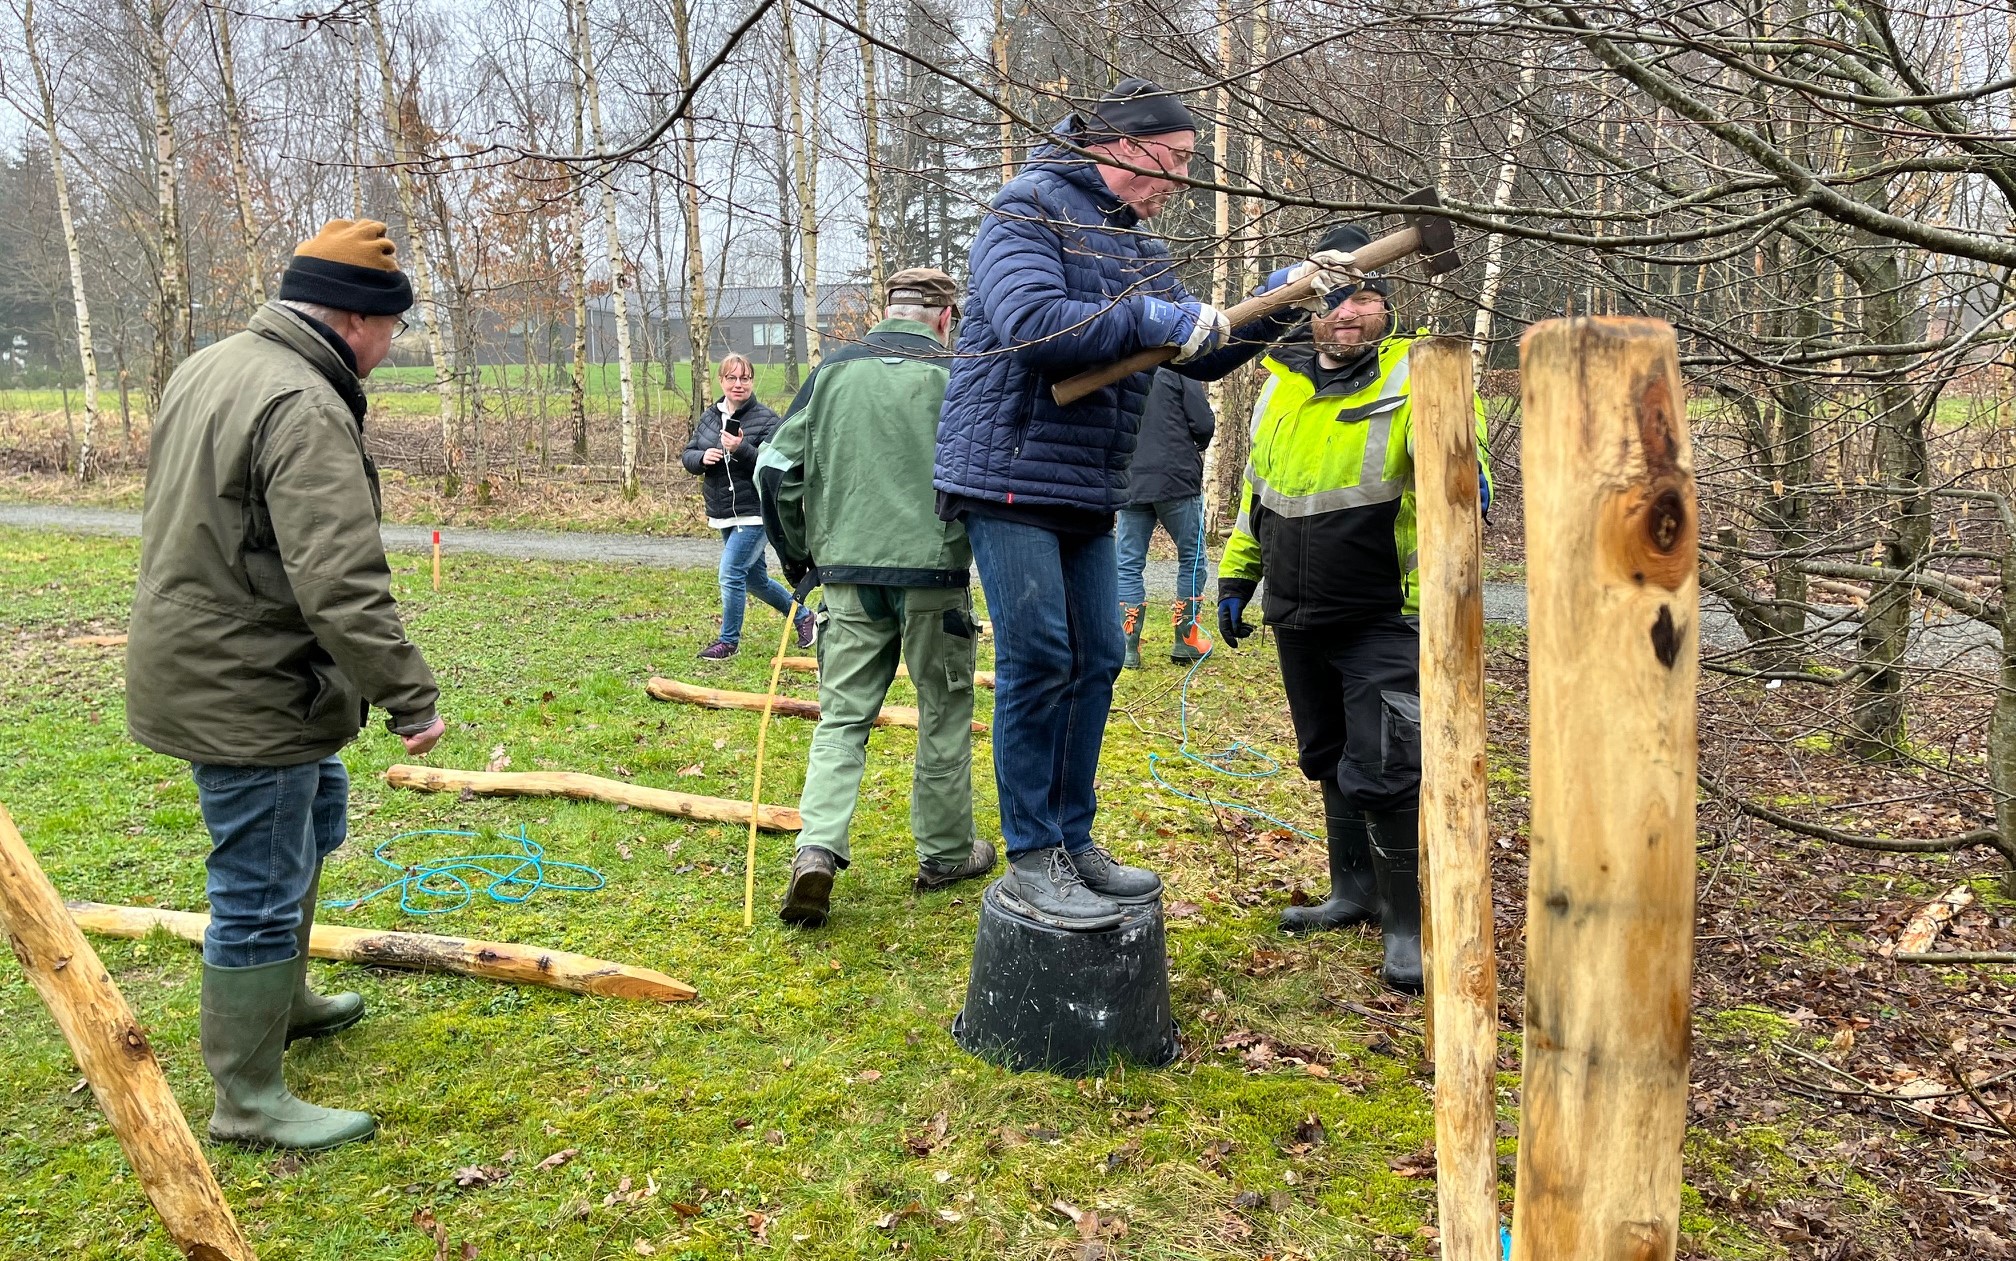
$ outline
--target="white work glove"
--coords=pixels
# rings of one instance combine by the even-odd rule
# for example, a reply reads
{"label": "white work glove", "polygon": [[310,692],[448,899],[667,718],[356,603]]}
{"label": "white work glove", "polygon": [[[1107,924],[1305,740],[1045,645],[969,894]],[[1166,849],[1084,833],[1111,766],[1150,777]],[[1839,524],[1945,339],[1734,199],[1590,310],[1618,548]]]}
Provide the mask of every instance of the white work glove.
{"label": "white work glove", "polygon": [[1223,311],[1206,303],[1199,302],[1195,321],[1178,350],[1173,362],[1183,363],[1215,351],[1229,339],[1231,332],[1229,321]]}
{"label": "white work glove", "polygon": [[1300,304],[1303,308],[1319,315],[1330,308],[1326,297],[1332,290],[1342,287],[1353,287],[1363,282],[1365,273],[1351,264],[1352,255],[1341,251],[1325,250],[1316,253],[1293,269],[1293,279],[1312,278],[1312,295]]}

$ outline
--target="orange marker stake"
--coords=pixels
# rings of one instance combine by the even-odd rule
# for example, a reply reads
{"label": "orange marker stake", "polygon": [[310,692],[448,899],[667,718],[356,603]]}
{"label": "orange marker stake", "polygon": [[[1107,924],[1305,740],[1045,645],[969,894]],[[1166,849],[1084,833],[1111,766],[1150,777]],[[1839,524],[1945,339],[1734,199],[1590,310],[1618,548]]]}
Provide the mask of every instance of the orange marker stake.
{"label": "orange marker stake", "polygon": [[432,569],[433,589],[438,592],[441,584],[441,538],[439,529],[432,531]]}

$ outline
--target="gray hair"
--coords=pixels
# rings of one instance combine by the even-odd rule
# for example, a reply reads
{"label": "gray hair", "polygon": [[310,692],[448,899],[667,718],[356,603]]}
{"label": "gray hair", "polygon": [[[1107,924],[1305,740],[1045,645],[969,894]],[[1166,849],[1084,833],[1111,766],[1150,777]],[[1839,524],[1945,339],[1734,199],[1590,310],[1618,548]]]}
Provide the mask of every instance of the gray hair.
{"label": "gray hair", "polygon": [[320,303],[289,299],[276,299],[277,304],[317,320],[333,328],[343,315],[348,313]]}
{"label": "gray hair", "polygon": [[901,303],[888,305],[884,317],[892,319],[906,319],[928,324],[935,318],[937,313],[946,309],[945,307],[928,307],[916,304]]}

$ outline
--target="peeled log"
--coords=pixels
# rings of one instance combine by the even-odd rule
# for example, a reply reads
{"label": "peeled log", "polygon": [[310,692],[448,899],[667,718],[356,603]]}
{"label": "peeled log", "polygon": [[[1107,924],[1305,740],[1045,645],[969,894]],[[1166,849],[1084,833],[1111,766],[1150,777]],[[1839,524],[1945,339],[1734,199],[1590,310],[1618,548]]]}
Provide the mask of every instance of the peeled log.
{"label": "peeled log", "polygon": [[[450,792],[467,791],[480,796],[552,796],[580,800],[598,800],[679,817],[712,822],[748,824],[751,808],[748,802],[656,789],[574,772],[478,772],[395,764],[384,774],[389,785],[421,791]],[[757,826],[764,831],[791,832],[801,830],[799,811],[787,807],[764,805],[757,816]]]}
{"label": "peeled log", "polygon": [[[647,692],[656,699],[716,709],[744,710],[763,713],[770,698],[763,694],[708,688],[655,676],[647,682]],[[770,707],[771,713],[814,721],[819,719],[821,711],[817,701],[778,696]],[[874,726],[898,726],[916,728],[919,724],[919,712],[915,707],[884,705],[875,721]],[[976,721],[971,725],[974,733],[986,733],[986,725]]]}
{"label": "peeled log", "polygon": [[[656,971],[578,954],[523,945],[426,934],[341,927],[317,922],[312,930],[309,952],[311,957],[422,971],[443,971],[510,983],[535,985],[597,996],[663,1002],[688,1001],[698,996],[694,987]],[[181,939],[200,943],[210,917],[196,913],[73,901],[68,907],[71,916],[83,930],[105,936],[139,939],[158,927]]]}
{"label": "peeled log", "polygon": [[[816,657],[806,656],[788,656],[781,659],[782,668],[795,672],[816,674],[818,670],[818,662]],[[995,687],[995,674],[991,671],[976,671],[974,677],[974,685],[991,690]],[[907,679],[909,675],[906,666],[899,664],[896,673],[896,677]]]}
{"label": "peeled log", "polygon": [[254,1252],[241,1233],[137,1020],[91,947],[78,932],[58,894],[23,841],[4,807],[0,807],[0,924],[30,980],[57,1023],[146,1194],[176,1247],[191,1261],[254,1261]]}
{"label": "peeled log", "polygon": [[1672,328],[1649,318],[1584,318],[1535,324],[1522,341],[1524,515],[1528,548],[1531,848],[1527,915],[1526,1022],[1512,1261],[1670,1261],[1676,1256],[1689,1074],[1696,859],[1696,711],[1700,606],[1697,510],[1686,401]]}

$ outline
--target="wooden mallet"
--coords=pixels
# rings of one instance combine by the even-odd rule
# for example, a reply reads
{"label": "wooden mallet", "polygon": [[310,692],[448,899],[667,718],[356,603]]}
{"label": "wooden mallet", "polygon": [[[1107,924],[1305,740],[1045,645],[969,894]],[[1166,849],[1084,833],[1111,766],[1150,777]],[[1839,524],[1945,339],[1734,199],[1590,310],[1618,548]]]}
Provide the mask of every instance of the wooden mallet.
{"label": "wooden mallet", "polygon": [[[1458,267],[1461,261],[1455,250],[1453,227],[1446,218],[1424,213],[1408,215],[1405,227],[1372,241],[1351,255],[1350,266],[1361,272],[1371,272],[1411,255],[1420,255],[1423,276],[1441,275]],[[1145,349],[1108,365],[1080,373],[1055,384],[1051,392],[1056,404],[1068,405],[1139,372],[1148,371],[1175,358],[1178,348],[1164,346]],[[1244,301],[1224,311],[1232,330],[1320,295],[1313,277],[1306,277]],[[1439,197],[1433,188],[1423,188],[1400,200],[1402,205],[1440,207]]]}

